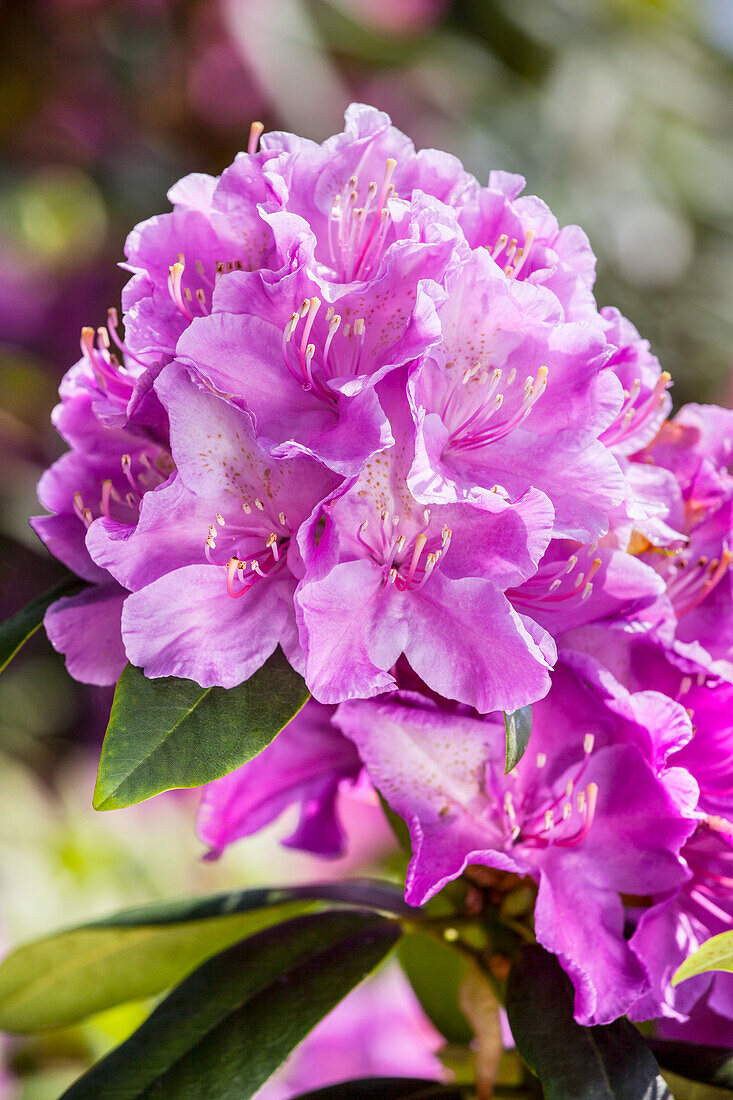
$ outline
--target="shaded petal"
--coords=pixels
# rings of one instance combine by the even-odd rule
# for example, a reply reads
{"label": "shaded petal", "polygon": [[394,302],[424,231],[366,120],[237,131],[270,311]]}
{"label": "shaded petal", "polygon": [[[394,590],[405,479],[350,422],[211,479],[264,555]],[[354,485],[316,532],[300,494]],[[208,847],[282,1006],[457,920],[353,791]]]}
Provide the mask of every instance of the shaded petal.
{"label": "shaded petal", "polygon": [[261,754],[249,763],[205,788],[197,819],[197,833],[214,855],[218,855],[232,842],[256,832],[275,819],[291,804],[300,802],[302,810],[301,822],[292,837],[285,841],[288,846],[330,856],[341,855],[344,845],[344,834],[335,811],[334,801],[340,781],[346,777],[355,778],[362,766],[353,744],[330,724],[331,711],[312,700]]}
{"label": "shaded petal", "polygon": [[75,514],[65,513],[60,515],[32,517],[29,522],[32,528],[51,553],[76,574],[83,579],[92,583],[103,583],[107,578],[105,571],[93,563],[85,544],[86,530],[82,522]]}
{"label": "shaded petal", "polygon": [[69,674],[82,682],[103,686],[115,684],[127,662],[121,636],[120,625],[123,603],[127,593],[117,585],[112,583],[87,590],[75,596],[64,598],[51,605],[44,618],[44,626],[53,647],[64,655]]}

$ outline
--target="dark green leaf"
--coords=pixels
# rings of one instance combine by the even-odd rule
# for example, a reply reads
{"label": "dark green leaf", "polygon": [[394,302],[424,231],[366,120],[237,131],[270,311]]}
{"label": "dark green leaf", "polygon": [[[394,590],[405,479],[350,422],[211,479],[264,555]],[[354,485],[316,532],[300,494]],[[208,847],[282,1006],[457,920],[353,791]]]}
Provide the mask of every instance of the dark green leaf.
{"label": "dark green leaf", "polygon": [[527,748],[530,739],[532,723],[532,709],[529,705],[520,708],[513,712],[504,714],[506,741],[505,774],[508,774],[519,762]]}
{"label": "dark green leaf", "polygon": [[391,808],[380,792],[377,792],[382,809],[395,838],[402,849],[409,854],[411,853],[411,841],[408,827],[405,821],[398,815]]}
{"label": "dark green leaf", "polygon": [[555,957],[537,945],[526,945],[510,971],[507,988],[507,1010],[511,1029],[521,1057],[542,1082],[548,1100],[671,1100],[671,1095],[661,1077],[655,1060],[638,1031],[628,1021],[621,1019],[609,1025],[584,1027],[576,1023],[573,1017],[574,995],[572,984]]}
{"label": "dark green leaf", "polygon": [[404,937],[400,945],[398,954],[400,962],[426,1014],[447,1041],[459,1044],[471,1043],[473,1032],[459,1006],[459,993],[467,968],[467,961],[454,950],[428,934],[418,932]]}
{"label": "dark green leaf", "polygon": [[374,1077],[347,1081],[300,1095],[295,1100],[343,1100],[347,1097],[351,1100],[464,1100],[468,1093],[467,1087],[445,1085],[423,1079]]}
{"label": "dark green leaf", "polygon": [[208,960],[176,988],[157,1008],[132,1037],[97,1064],[63,1095],[70,1100],[96,1100],[107,1095],[118,1100],[185,1100],[248,1100],[322,1018],[383,959],[399,939],[400,925],[366,911],[333,911],[299,918],[272,927]]}
{"label": "dark green leaf", "polygon": [[34,599],[0,626],[0,672],[4,669],[20,649],[41,626],[46,611],[52,603],[63,597],[76,595],[88,585],[77,576],[69,575],[51,589]]}
{"label": "dark green leaf", "polygon": [[648,1038],[647,1042],[661,1068],[672,1072],[691,1081],[715,1085],[733,1091],[733,1050],[728,1048],[696,1044],[674,1040],[654,1039]]}
{"label": "dark green leaf", "polygon": [[190,680],[176,678],[146,679],[140,669],[128,664],[118,682],[102,751],[93,802],[97,810],[117,809],[137,803],[166,790],[204,785],[242,766],[263,750],[303,706],[309,695],[303,679],[292,669],[279,648],[249,680],[233,689],[203,688]]}
{"label": "dark green leaf", "polygon": [[315,902],[323,900],[399,914],[409,912],[400,889],[379,881],[356,880],[286,888],[256,889],[197,898],[155,903],[120,912],[86,925],[66,930],[16,949],[0,965],[0,1029],[24,1033],[72,1024],[114,1005],[161,994],[215,953],[268,925],[281,921]]}

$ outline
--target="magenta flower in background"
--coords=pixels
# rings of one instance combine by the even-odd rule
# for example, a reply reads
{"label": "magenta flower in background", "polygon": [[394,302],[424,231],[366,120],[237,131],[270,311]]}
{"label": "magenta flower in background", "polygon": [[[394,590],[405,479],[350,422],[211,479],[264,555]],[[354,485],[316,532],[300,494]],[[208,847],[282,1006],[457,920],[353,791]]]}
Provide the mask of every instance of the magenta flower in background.
{"label": "magenta flower in background", "polygon": [[317,1026],[288,1062],[256,1095],[256,1100],[288,1100],[310,1090],[361,1077],[398,1077],[424,1078],[428,1081],[445,1081],[449,1075],[436,1054],[444,1041],[425,1015],[411,987],[397,966],[391,964],[353,992]]}

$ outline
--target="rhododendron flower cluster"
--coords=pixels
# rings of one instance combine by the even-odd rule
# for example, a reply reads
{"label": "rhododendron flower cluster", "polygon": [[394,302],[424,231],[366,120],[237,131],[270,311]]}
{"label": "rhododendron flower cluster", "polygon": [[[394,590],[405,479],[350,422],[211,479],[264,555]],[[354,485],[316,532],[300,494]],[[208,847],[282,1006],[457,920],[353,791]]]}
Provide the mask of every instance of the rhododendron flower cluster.
{"label": "rhododendron flower cluster", "polygon": [[[54,422],[71,450],[41,478],[39,497],[51,514],[32,521],[48,548],[91,586],[49,608],[45,628],[75,677],[97,684],[113,683],[128,660],[151,678],[183,676],[205,687],[233,688],[251,677],[280,646],[313,698],[259,758],[205,790],[198,829],[212,856],[296,803],[302,816],[288,843],[328,857],[347,843],[337,813],[342,784],[372,785],[409,827],[412,850],[405,897],[419,906],[460,875],[502,897],[524,882],[535,897],[528,929],[560,961],[574,985],[576,1020],[585,1024],[663,1016],[680,1027],[697,1012],[713,1013],[733,1037],[733,978],[723,974],[672,990],[671,974],[690,949],[730,922],[733,902],[733,730],[729,717],[733,675],[733,412],[690,405],[671,418],[670,379],[629,321],[593,299],[595,258],[582,229],[562,227],[518,176],[493,171],[484,187],[447,153],[416,149],[380,111],[356,104],[348,109],[344,131],[319,145],[290,134],[252,132],[250,145],[218,179],[192,174],[170,190],[173,209],[138,226],[128,238],[122,322],[82,333],[82,357],[65,378]],[[534,706],[529,750],[506,776],[503,713]]]}

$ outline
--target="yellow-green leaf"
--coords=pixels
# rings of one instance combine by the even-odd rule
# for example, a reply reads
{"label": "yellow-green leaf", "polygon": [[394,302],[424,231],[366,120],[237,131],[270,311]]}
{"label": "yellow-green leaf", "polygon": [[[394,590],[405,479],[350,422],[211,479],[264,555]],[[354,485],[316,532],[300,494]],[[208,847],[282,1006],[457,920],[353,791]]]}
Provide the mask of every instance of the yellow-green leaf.
{"label": "yellow-green leaf", "polygon": [[681,964],[676,971],[672,979],[673,986],[694,976],[713,970],[733,972],[733,931],[720,933],[708,940]]}

